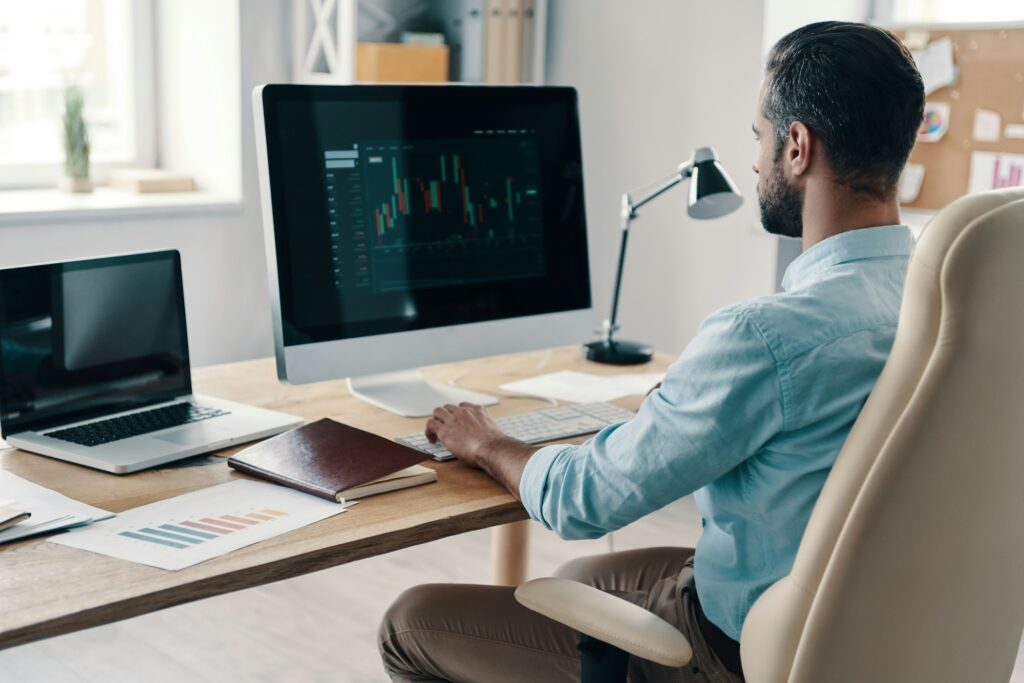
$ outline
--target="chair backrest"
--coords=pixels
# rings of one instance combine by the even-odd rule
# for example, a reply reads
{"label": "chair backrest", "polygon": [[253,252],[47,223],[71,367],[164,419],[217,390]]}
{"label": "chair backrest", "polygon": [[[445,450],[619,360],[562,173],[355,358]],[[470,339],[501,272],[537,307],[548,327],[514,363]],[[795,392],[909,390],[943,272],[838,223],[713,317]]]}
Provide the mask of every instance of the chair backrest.
{"label": "chair backrest", "polygon": [[846,441],[814,509],[791,572],[762,594],[748,615],[741,638],[741,654],[748,683],[990,683],[1008,681],[1024,625],[1024,188],[966,196],[944,209],[927,225],[911,257],[894,345],[889,360]]}

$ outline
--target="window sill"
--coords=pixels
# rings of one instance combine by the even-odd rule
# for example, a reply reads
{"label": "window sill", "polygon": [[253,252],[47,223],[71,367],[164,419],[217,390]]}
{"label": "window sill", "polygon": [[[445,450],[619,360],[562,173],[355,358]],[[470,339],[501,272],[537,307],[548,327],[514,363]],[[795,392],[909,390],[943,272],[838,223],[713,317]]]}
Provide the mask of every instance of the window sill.
{"label": "window sill", "polygon": [[241,197],[209,192],[157,193],[139,194],[100,187],[89,193],[74,194],[53,189],[0,191],[0,227],[30,223],[64,223],[97,220],[109,218],[148,218],[217,213],[231,213],[241,211],[242,206]]}

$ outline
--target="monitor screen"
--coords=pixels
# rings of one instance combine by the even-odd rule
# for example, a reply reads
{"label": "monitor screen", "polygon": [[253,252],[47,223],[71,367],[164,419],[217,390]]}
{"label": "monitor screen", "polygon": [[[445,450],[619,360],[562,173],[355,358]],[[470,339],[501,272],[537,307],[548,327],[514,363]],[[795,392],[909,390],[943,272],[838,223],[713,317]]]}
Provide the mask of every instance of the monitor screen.
{"label": "monitor screen", "polygon": [[288,346],[590,308],[590,297],[576,92],[570,88],[440,86],[267,86],[262,90],[283,342]]}
{"label": "monitor screen", "polygon": [[179,255],[176,251],[161,252],[0,270],[0,410],[5,434],[65,424],[69,422],[156,403],[191,393]]}

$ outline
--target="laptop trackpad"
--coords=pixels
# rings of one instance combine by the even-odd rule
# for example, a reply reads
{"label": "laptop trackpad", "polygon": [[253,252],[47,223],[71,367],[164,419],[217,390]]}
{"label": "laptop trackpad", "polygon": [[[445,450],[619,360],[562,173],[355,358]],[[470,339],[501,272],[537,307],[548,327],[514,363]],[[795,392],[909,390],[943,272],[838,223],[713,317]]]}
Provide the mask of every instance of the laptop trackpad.
{"label": "laptop trackpad", "polygon": [[157,439],[187,447],[210,445],[223,441],[229,437],[229,432],[214,425],[201,423],[195,423],[164,433],[151,435],[151,437]]}

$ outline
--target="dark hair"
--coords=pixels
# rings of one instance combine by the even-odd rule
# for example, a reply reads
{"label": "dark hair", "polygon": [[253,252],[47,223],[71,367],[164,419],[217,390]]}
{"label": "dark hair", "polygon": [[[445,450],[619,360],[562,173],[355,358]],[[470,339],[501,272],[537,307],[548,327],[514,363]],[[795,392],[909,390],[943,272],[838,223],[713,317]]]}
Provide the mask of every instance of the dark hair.
{"label": "dark hair", "polygon": [[784,36],[772,49],[767,59],[764,115],[775,128],[777,158],[793,121],[803,122],[821,141],[837,182],[880,199],[890,198],[895,192],[900,175],[916,139],[923,115],[924,93],[922,80],[910,53],[897,37],[884,29],[857,23],[827,21],[807,25]]}

